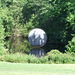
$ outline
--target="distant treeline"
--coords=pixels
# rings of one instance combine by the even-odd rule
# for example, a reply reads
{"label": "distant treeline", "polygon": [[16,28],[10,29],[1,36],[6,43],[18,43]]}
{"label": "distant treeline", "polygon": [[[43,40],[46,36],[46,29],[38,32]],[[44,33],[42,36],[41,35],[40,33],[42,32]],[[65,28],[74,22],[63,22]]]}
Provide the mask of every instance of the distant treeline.
{"label": "distant treeline", "polygon": [[45,51],[47,52],[51,50],[52,49],[57,49],[62,52],[65,52],[65,50],[69,52],[75,52],[75,1],[73,0],[0,0],[0,51],[1,51],[0,53],[3,53],[4,51],[4,49],[8,49],[9,54],[10,53],[21,52],[25,53],[29,53],[29,52],[31,49],[32,48],[28,41],[28,34],[30,30],[37,27],[43,29],[47,34],[48,39],[46,45],[44,47]]}

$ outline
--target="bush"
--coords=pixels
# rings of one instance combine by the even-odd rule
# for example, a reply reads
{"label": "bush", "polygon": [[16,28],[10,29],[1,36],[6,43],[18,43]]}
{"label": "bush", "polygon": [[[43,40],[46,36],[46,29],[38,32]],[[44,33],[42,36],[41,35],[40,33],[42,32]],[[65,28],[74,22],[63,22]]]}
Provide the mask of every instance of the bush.
{"label": "bush", "polygon": [[48,63],[48,57],[46,56],[44,57],[42,57],[38,60],[40,60],[40,63]]}
{"label": "bush", "polygon": [[13,54],[8,54],[4,56],[3,57],[2,55],[0,60],[3,61],[9,62],[22,63],[38,63],[39,61],[37,57],[25,54],[21,53],[17,53]]}
{"label": "bush", "polygon": [[66,54],[60,53],[62,54],[52,54],[48,55],[48,61],[59,64],[60,63],[64,64],[67,63],[72,63],[70,64],[75,63],[75,57],[72,57],[72,56],[65,53]]}
{"label": "bush", "polygon": [[71,52],[71,55],[75,57],[75,53],[73,52]]}
{"label": "bush", "polygon": [[[41,57],[39,58],[33,55],[29,55],[21,53],[9,54],[4,55],[0,56],[0,61],[12,62],[19,63],[43,63],[46,64],[44,63],[50,64],[54,63],[55,64],[64,64],[68,63],[71,64],[75,63],[75,57],[72,55],[67,53],[63,53],[65,54],[58,52],[60,53],[53,53],[51,52],[53,51],[49,52],[47,56]],[[50,54],[49,55],[49,53],[50,53]]]}
{"label": "bush", "polygon": [[55,49],[51,50],[51,51],[47,53],[47,55],[54,54],[62,54],[59,50]]}
{"label": "bush", "polygon": [[5,53],[4,48],[1,48],[0,53],[0,55],[4,55],[6,52]]}
{"label": "bush", "polygon": [[66,45],[67,51],[67,52],[71,52],[69,53],[74,52],[75,54],[75,37],[73,37],[71,41],[67,42],[70,44]]}
{"label": "bush", "polygon": [[33,55],[28,55],[27,59],[28,61],[26,62],[31,63],[39,63],[39,59]]}
{"label": "bush", "polygon": [[23,55],[19,53],[14,53],[16,54],[8,54],[4,56],[3,55],[3,59],[2,57],[3,61],[9,62],[13,62],[17,63],[27,61],[24,59],[24,55]]}
{"label": "bush", "polygon": [[62,53],[56,49],[55,49],[51,50],[51,51],[47,53],[49,63],[58,63],[56,64],[60,63],[64,64],[65,63],[75,63],[75,57],[71,54],[66,53]]}
{"label": "bush", "polygon": [[5,51],[4,46],[4,40],[3,42],[4,38],[4,29],[2,24],[1,15],[0,17],[0,55],[6,54],[5,53],[4,49]]}
{"label": "bush", "polygon": [[75,53],[73,52],[64,51],[67,52],[65,53],[71,56],[75,57]]}

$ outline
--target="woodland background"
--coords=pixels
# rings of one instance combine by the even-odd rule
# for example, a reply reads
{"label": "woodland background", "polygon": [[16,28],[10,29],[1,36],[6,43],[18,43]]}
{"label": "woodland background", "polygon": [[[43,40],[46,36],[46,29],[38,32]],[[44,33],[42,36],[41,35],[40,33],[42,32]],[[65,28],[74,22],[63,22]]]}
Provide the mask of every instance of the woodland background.
{"label": "woodland background", "polygon": [[46,45],[42,48],[46,51],[44,52],[48,52],[53,49],[57,49],[61,52],[66,52],[66,51],[71,53],[71,52],[75,53],[75,1],[73,0],[0,0],[0,53],[1,55],[6,52],[4,51],[6,50],[10,53],[14,53],[18,52],[23,53],[29,53],[29,52],[31,49],[32,48],[28,41],[28,35],[30,30],[31,32],[31,29],[39,27],[37,28],[39,28],[43,29],[47,34],[48,39]]}

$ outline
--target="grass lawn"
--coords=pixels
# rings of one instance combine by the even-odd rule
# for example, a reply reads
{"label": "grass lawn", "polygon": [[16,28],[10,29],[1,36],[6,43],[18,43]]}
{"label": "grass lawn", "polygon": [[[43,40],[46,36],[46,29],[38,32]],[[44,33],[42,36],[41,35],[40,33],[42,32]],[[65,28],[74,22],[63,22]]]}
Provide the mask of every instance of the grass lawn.
{"label": "grass lawn", "polygon": [[0,62],[0,75],[75,75],[75,64],[32,64],[18,63],[12,63],[4,62]]}

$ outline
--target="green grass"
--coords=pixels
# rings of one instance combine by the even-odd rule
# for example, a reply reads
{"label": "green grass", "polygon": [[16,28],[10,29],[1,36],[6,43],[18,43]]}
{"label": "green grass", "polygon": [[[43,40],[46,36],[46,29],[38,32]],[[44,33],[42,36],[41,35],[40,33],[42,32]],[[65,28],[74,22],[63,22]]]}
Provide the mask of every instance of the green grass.
{"label": "green grass", "polygon": [[75,64],[35,64],[21,63],[12,63],[4,62],[0,62],[0,75],[75,75]]}

